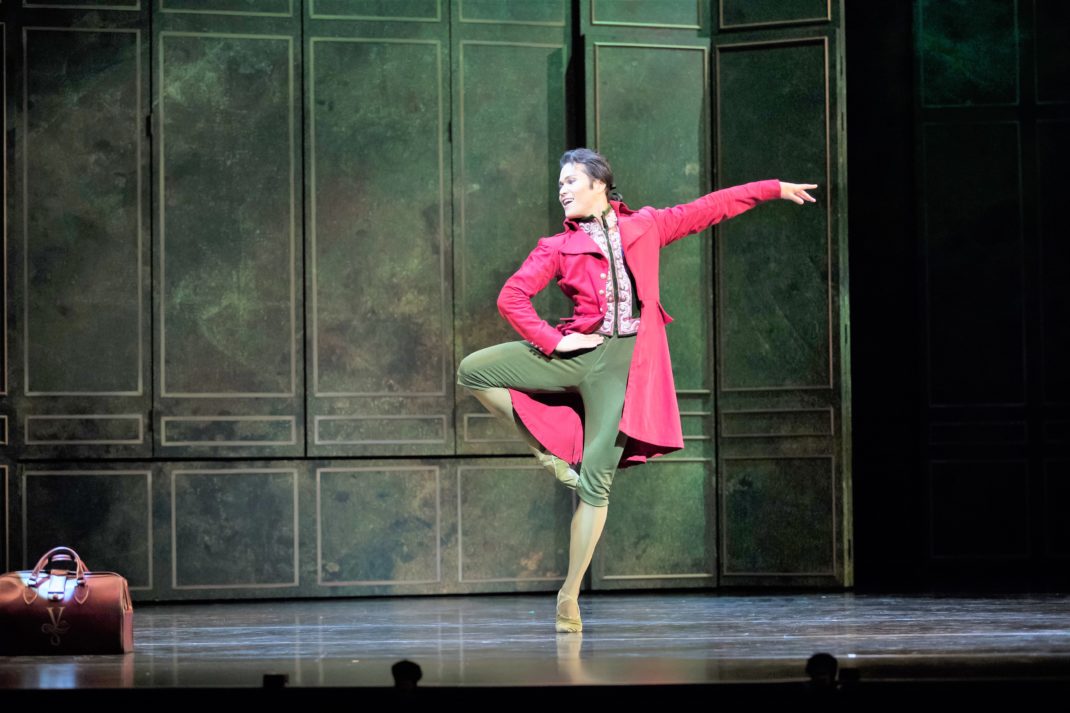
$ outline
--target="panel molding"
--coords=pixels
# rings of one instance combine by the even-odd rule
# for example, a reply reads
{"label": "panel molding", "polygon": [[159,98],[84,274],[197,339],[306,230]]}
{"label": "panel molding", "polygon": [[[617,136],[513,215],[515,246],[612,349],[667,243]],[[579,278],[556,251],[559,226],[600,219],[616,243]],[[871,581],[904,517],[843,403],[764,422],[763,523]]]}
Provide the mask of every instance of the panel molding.
{"label": "panel molding", "polygon": [[[414,462],[412,467],[404,466],[385,466],[325,467],[316,469],[316,509],[315,513],[316,543],[316,569],[317,585],[322,587],[390,585],[437,584],[443,581],[442,532],[442,487],[441,468],[437,466],[429,467],[420,467],[418,462]],[[324,582],[322,575],[323,570],[322,521],[321,504],[322,500],[321,487],[323,473],[400,472],[409,473],[423,471],[434,473],[436,493],[435,552],[436,572],[435,578],[412,580],[353,580]]]}
{"label": "panel molding", "polygon": [[826,0],[826,12],[824,16],[760,22],[744,23],[726,23],[724,15],[725,0],[714,0],[718,6],[718,23],[719,29],[726,30],[772,28],[820,22],[832,22],[831,0]]}
{"label": "panel molding", "polygon": [[682,437],[684,441],[711,441],[714,437],[705,431],[705,426],[708,425],[706,420],[714,414],[709,411],[694,411],[680,410],[679,412],[682,427],[691,421],[686,421],[683,419],[697,419],[702,427],[699,434],[691,435],[686,433],[686,427],[683,429],[685,432]]}
{"label": "panel molding", "polygon": [[[832,406],[820,408],[780,408],[726,409],[721,411],[719,420],[720,426],[718,434],[722,438],[760,438],[777,437],[834,436],[834,410]],[[790,414],[818,414],[827,417],[827,423],[823,418],[820,426],[828,426],[822,430],[800,431],[775,431],[763,432],[748,431],[729,433],[731,420],[743,422],[746,416],[774,416]]]}
{"label": "panel molding", "polygon": [[[300,569],[299,554],[299,520],[298,473],[296,468],[272,468],[216,468],[176,469],[169,472],[171,509],[170,535],[171,539],[171,589],[176,590],[207,590],[226,589],[230,590],[247,589],[257,590],[264,589],[275,589],[299,586]],[[219,475],[244,473],[258,474],[281,473],[292,475],[293,513],[293,546],[292,563],[294,575],[292,581],[263,583],[191,584],[178,584],[177,510],[176,483],[178,475]]]}
{"label": "panel molding", "polygon": [[[824,128],[825,186],[831,185],[833,175],[831,162],[834,151],[830,129],[833,123],[831,99],[829,89],[832,78],[830,71],[829,40],[826,36],[718,43],[714,47],[714,79],[717,90],[714,122],[716,165],[716,174],[723,177],[722,158],[724,151],[720,143],[722,135],[722,109],[724,105],[720,93],[723,83],[721,79],[721,57],[723,53],[751,49],[815,45],[821,48],[823,57],[824,115]],[[832,268],[835,263],[833,259],[834,227],[833,200],[826,200],[825,233],[825,264],[828,269],[828,276],[824,282],[826,300],[825,321],[826,338],[825,345],[828,366],[824,383],[747,386],[729,386],[724,361],[726,351],[724,330],[718,328],[715,333],[717,368],[721,376],[720,393],[753,393],[795,391],[834,391],[835,349],[837,331],[833,329]],[[727,303],[723,290],[723,280],[717,278],[716,322],[724,325],[723,312]],[[716,240],[717,265],[723,265],[724,240]]]}
{"label": "panel molding", "polygon": [[[593,143],[597,146],[601,146],[601,96],[599,79],[601,64],[598,51],[603,48],[621,48],[684,51],[696,51],[702,53],[703,75],[703,86],[709,86],[709,48],[703,45],[689,45],[683,44],[677,45],[662,43],[617,42],[596,41],[592,43],[594,75],[593,79],[594,99],[593,111],[594,115],[595,139]],[[678,390],[678,393],[699,394],[710,392],[703,389],[690,389],[688,390]],[[708,116],[704,115],[703,119],[708,125]]]}
{"label": "panel molding", "polygon": [[141,7],[140,0],[135,0],[134,5],[127,5],[109,4],[106,2],[99,4],[80,4],[27,2],[27,0],[23,0],[22,4],[22,8],[55,9],[96,10],[140,11]]}
{"label": "panel molding", "polygon": [[[140,413],[132,414],[39,414],[26,416],[24,429],[26,436],[24,440],[25,445],[86,444],[139,444],[144,442],[144,416]],[[35,439],[31,437],[31,421],[48,421],[66,420],[75,421],[82,420],[86,421],[95,420],[135,420],[137,424],[137,437],[126,439]]]}
{"label": "panel molding", "polygon": [[[163,416],[160,421],[161,429],[161,435],[160,444],[164,446],[213,446],[292,445],[297,444],[296,431],[296,416],[250,415],[238,416],[214,415],[212,416]],[[270,440],[237,440],[233,441],[217,440],[169,440],[167,428],[169,424],[177,422],[192,422],[215,423],[238,422],[270,422],[273,421],[289,424],[289,436],[286,441]]]}
{"label": "panel molding", "polygon": [[159,11],[165,13],[207,15],[225,15],[244,16],[267,17],[292,17],[294,13],[293,0],[288,0],[288,8],[286,12],[262,12],[235,10],[187,9],[168,7],[165,0],[159,0]]}
{"label": "panel molding", "polygon": [[[465,152],[465,115],[464,50],[466,46],[491,46],[559,49],[567,52],[569,48],[563,43],[548,43],[477,40],[460,40],[458,46],[458,74],[457,87],[458,123],[459,123],[457,140],[460,159],[458,169],[461,180],[459,184],[464,185],[466,174],[464,162]],[[466,193],[462,190],[458,208],[459,221],[456,236],[456,245],[455,254],[463,254],[467,241]],[[459,265],[460,294],[464,294],[466,290],[466,261],[461,259],[456,261]]]}
{"label": "panel molding", "polygon": [[599,0],[590,0],[590,24],[593,26],[602,26],[635,27],[647,29],[653,28],[666,29],[701,29],[701,0],[694,0],[695,10],[695,24],[649,23],[627,22],[600,20],[597,17],[596,10]]}
{"label": "panel molding", "polygon": [[[647,471],[646,475],[654,479],[681,477],[669,474],[662,469],[672,466],[698,464],[704,467],[705,472],[702,476],[703,484],[700,495],[705,501],[702,509],[705,515],[703,530],[693,536],[701,542],[702,557],[711,571],[619,572],[615,574],[606,574],[614,547],[607,538],[605,545],[599,545],[599,551],[592,563],[592,578],[596,583],[596,592],[600,583],[621,583],[625,589],[628,582],[635,583],[632,588],[642,586],[643,582],[660,583],[664,586],[673,586],[673,580],[688,580],[695,582],[711,580],[707,583],[686,585],[713,587],[717,586],[717,561],[718,555],[716,543],[717,513],[708,506],[716,501],[717,477],[713,458],[675,457],[669,456],[657,458],[652,465],[644,466],[662,470],[661,475],[655,475],[653,471]],[[612,535],[611,531],[607,529],[602,539]],[[618,516],[628,514],[618,511]],[[618,506],[625,509],[631,505]]]}
{"label": "panel molding", "polygon": [[[470,424],[471,419],[486,421],[493,424],[492,428],[498,426],[498,418],[488,413],[483,414],[477,413],[465,413],[463,416],[463,438],[466,443],[519,443],[523,441],[518,434],[513,437],[499,438],[478,438],[471,435],[472,430]],[[508,433],[506,425],[501,424],[500,429]]]}
{"label": "panel molding", "polygon": [[[308,236],[311,248],[311,281],[312,397],[447,397],[447,376],[448,354],[443,351],[440,388],[435,391],[325,391],[320,389],[319,360],[319,288],[317,264],[317,221],[316,118],[315,81],[308,82],[309,188],[311,197],[308,207],[309,221]],[[440,280],[441,324],[443,334],[450,333],[446,321],[452,314],[447,308],[446,241],[447,222],[446,213],[446,149],[444,143],[445,112],[443,94],[442,43],[439,39],[356,37],[311,37],[309,41],[308,74],[309,78],[315,77],[315,50],[318,43],[374,44],[405,44],[428,45],[434,48],[437,71],[436,83],[438,112],[437,136],[439,175],[439,218],[440,230],[438,235]]]}
{"label": "panel molding", "polygon": [[836,577],[841,569],[837,544],[837,536],[840,526],[836,503],[839,495],[836,486],[836,458],[834,454],[806,455],[771,455],[721,456],[719,460],[722,483],[727,478],[726,465],[730,462],[753,461],[800,460],[825,460],[829,462],[828,473],[832,500],[830,504],[831,520],[829,548],[832,568],[828,570],[794,571],[761,571],[731,570],[728,554],[728,537],[725,525],[728,521],[725,511],[725,497],[719,497],[719,521],[721,525],[720,554],[721,571],[725,577],[742,576],[766,576],[799,577],[815,576]]}
{"label": "panel molding", "polygon": [[[562,582],[567,576],[567,571],[555,576],[513,577],[465,577],[464,572],[464,551],[463,542],[464,538],[463,515],[463,475],[467,471],[501,470],[501,467],[463,465],[456,468],[457,524],[456,544],[457,560],[457,581],[464,584],[471,583],[505,583]],[[507,468],[516,471],[543,471],[542,465],[511,465]],[[574,506],[578,499],[574,490],[571,495]]]}
{"label": "panel molding", "polygon": [[166,384],[166,285],[165,272],[166,236],[164,202],[160,201],[158,217],[160,253],[159,259],[161,296],[159,300],[159,346],[160,361],[159,370],[160,398],[294,398],[296,394],[296,363],[298,348],[296,332],[296,195],[295,116],[294,38],[289,35],[238,33],[222,32],[218,33],[165,30],[158,34],[158,85],[160,94],[158,105],[158,195],[165,195],[166,157],[165,132],[165,103],[163,97],[165,62],[165,39],[169,37],[285,41],[287,47],[288,99],[288,146],[290,209],[288,247],[289,251],[290,325],[289,345],[290,355],[290,388],[284,392],[169,392]]}
{"label": "panel molding", "polygon": [[[314,420],[314,444],[319,445],[356,444],[414,444],[445,443],[448,431],[447,416],[443,414],[431,414],[427,415],[411,414],[403,415],[374,415],[360,416],[338,415],[315,415]],[[371,422],[388,421],[422,421],[441,423],[441,438],[409,439],[391,438],[357,439],[324,439],[320,437],[320,424],[324,421],[349,421],[354,422],[367,421]]]}
{"label": "panel molding", "polygon": [[[147,559],[148,585],[129,585],[130,591],[151,591],[154,585],[153,563],[154,557],[153,534],[153,494],[151,470],[113,470],[109,469],[91,470],[82,469],[66,470],[59,469],[33,470],[23,470],[22,504],[22,549],[23,561],[28,568],[31,561],[28,554],[28,529],[29,511],[27,501],[28,488],[24,482],[31,476],[39,477],[57,475],[63,476],[80,475],[92,476],[131,475],[144,475],[147,495],[146,527]],[[5,499],[7,499],[7,468],[5,464]],[[5,548],[9,543],[5,542]]]}
{"label": "panel molding", "polygon": [[[567,23],[563,16],[560,22],[540,21],[504,20],[499,20],[472,18],[465,17],[464,12],[465,4],[465,0],[455,0],[459,5],[459,21],[464,23],[479,24],[508,25],[526,25],[531,26],[564,27]],[[564,9],[568,0],[560,0],[560,7]]]}
{"label": "panel molding", "polygon": [[344,15],[318,14],[316,11],[316,0],[308,0],[309,4],[309,16],[311,19],[326,20],[353,20],[387,22],[438,22],[442,20],[442,11],[441,0],[436,0],[436,15],[432,17],[421,16],[417,17],[391,16],[363,15]]}
{"label": "panel molding", "polygon": [[716,575],[709,573],[660,573],[656,574],[611,575],[604,574],[599,578],[606,581],[651,580],[690,579],[713,579]]}
{"label": "panel molding", "polygon": [[[141,396],[144,392],[144,299],[142,259],[144,238],[143,223],[143,135],[142,64],[141,29],[59,27],[28,25],[22,28],[22,169],[22,178],[23,290],[23,323],[21,327],[23,348],[23,382],[25,396]],[[29,253],[29,197],[28,193],[30,140],[28,98],[29,75],[28,47],[30,31],[106,33],[132,34],[135,39],[135,86],[136,118],[134,125],[136,171],[137,319],[137,389],[124,391],[60,390],[55,391],[35,390],[30,389],[30,361],[29,278],[27,260]],[[7,362],[7,319],[5,310],[5,332],[4,336],[5,366]],[[5,288],[6,284],[6,228],[5,231]],[[5,199],[7,192],[7,183],[5,170],[4,185]],[[6,145],[5,141],[5,163],[6,167]]]}

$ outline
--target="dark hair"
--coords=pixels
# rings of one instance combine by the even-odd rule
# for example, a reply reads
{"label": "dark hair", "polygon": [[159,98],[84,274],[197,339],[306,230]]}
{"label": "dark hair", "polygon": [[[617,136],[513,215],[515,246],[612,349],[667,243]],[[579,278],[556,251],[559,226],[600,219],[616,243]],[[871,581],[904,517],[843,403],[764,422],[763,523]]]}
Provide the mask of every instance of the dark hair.
{"label": "dark hair", "polygon": [[564,167],[567,163],[581,164],[591,179],[603,181],[607,187],[607,198],[612,198],[619,201],[623,201],[623,197],[616,189],[612,169],[605,157],[597,152],[587,148],[575,148],[564,152],[560,160],[560,167]]}

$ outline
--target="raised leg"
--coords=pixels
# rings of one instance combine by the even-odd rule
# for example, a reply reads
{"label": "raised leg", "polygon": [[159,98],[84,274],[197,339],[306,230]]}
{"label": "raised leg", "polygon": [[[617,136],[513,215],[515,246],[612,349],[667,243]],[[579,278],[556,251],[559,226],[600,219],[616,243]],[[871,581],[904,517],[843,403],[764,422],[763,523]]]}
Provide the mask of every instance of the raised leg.
{"label": "raised leg", "polygon": [[523,424],[521,420],[516,418],[513,411],[511,399],[508,389],[500,387],[492,387],[484,389],[477,389],[469,388],[470,392],[485,406],[490,413],[504,420],[514,426],[532,450],[539,450],[540,444]]}
{"label": "raised leg", "polygon": [[573,389],[586,371],[584,365],[588,359],[565,359],[549,358],[523,342],[509,342],[477,351],[465,358],[458,367],[458,384],[468,389],[490,413],[510,424],[518,433],[541,465],[554,474],[565,486],[575,489],[580,476],[570,465],[547,451],[514,413],[508,387],[540,391],[558,392]]}

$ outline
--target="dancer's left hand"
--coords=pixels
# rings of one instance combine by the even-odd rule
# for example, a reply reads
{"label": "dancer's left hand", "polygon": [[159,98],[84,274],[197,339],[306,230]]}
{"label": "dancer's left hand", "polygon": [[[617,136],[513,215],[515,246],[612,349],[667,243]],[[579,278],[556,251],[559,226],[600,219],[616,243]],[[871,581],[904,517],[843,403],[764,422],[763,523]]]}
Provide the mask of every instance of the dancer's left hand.
{"label": "dancer's left hand", "polygon": [[809,189],[818,188],[817,184],[798,184],[780,181],[781,191],[781,198],[789,200],[801,205],[804,201],[816,202],[816,199],[809,195],[805,189]]}

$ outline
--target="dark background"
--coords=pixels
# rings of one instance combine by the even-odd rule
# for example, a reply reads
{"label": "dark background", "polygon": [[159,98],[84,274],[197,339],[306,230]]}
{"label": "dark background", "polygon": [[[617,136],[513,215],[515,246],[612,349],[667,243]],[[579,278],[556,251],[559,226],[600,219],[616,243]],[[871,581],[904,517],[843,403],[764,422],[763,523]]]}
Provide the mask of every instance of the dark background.
{"label": "dark background", "polygon": [[1065,589],[1070,541],[1065,515],[1070,474],[1067,437],[1068,275],[1070,257],[1061,172],[1068,158],[1068,5],[1056,2],[920,3],[930,13],[919,23],[919,3],[847,1],[845,12],[847,71],[849,208],[854,404],[856,566],[858,589]]}
{"label": "dark background", "polygon": [[[4,3],[6,333],[0,457],[0,563],[23,568],[53,544],[75,545],[95,568],[126,572],[138,597],[172,599],[547,590],[564,572],[571,499],[536,472],[524,448],[451,383],[454,366],[468,352],[514,336],[493,309],[495,294],[538,236],[557,229],[556,158],[564,147],[586,142],[610,155],[628,204],[665,206],[759,177],[821,183],[818,206],[768,205],[663,251],[662,299],[676,320],[669,330],[687,448],[615,481],[615,506],[592,568],[592,588],[854,587],[861,591],[1059,590],[1070,584],[1070,374],[1070,254],[1062,172],[1070,151],[1070,5],[1056,0],[709,0],[611,4],[607,0],[531,3],[333,0],[116,0],[110,3]],[[559,296],[546,295],[543,313],[565,309]]]}

